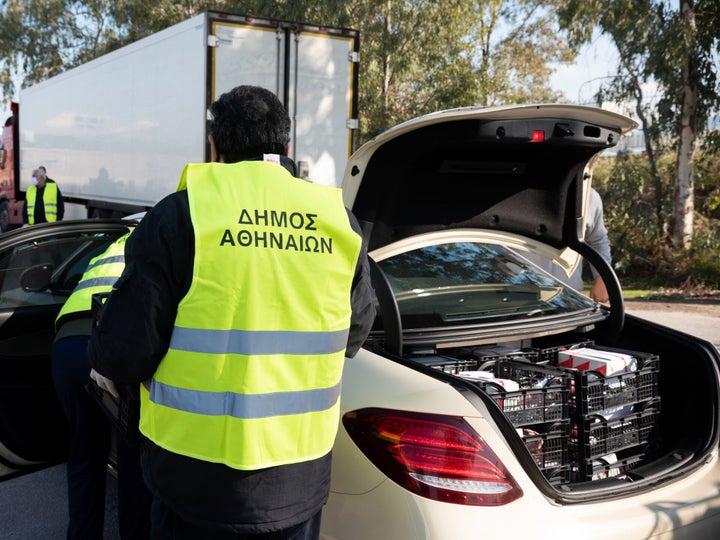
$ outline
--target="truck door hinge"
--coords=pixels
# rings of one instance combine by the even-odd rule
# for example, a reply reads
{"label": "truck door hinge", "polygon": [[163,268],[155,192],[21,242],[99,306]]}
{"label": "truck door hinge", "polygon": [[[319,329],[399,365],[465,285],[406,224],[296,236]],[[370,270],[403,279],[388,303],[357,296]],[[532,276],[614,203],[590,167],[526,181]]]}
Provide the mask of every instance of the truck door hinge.
{"label": "truck door hinge", "polygon": [[208,35],[208,41],[207,43],[208,47],[214,47],[212,48],[218,47],[219,43],[219,39],[214,35]]}
{"label": "truck door hinge", "polygon": [[358,129],[359,127],[359,120],[356,118],[351,118],[346,120],[346,127],[349,129]]}
{"label": "truck door hinge", "polygon": [[348,54],[348,61],[352,63],[357,63],[360,61],[359,56],[359,52],[355,51],[350,51]]}

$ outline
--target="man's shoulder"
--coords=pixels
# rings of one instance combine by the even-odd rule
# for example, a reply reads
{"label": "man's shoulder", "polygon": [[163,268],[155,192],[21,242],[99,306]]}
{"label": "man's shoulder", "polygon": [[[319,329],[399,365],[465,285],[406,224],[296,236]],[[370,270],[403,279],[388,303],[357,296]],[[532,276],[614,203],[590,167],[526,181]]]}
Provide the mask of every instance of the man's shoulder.
{"label": "man's shoulder", "polygon": [[183,190],[169,194],[164,197],[151,208],[143,219],[142,222],[161,222],[168,223],[177,222],[184,223],[189,222],[189,204],[187,191]]}

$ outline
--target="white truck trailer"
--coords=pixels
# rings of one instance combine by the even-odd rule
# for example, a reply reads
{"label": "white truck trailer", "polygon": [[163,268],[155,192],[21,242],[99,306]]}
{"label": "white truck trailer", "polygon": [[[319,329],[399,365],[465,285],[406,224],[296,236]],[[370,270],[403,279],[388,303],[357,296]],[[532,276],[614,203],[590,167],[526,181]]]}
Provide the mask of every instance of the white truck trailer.
{"label": "white truck trailer", "polygon": [[[240,84],[258,85],[274,91],[285,105],[292,119],[291,156],[298,165],[298,175],[322,184],[339,185],[356,137],[359,31],[289,21],[208,11],[21,91],[18,116],[15,127],[19,129],[19,163],[15,170],[20,179],[15,199],[22,198],[35,168],[43,164],[64,195],[68,217],[113,217],[146,210],[175,189],[184,163],[209,160],[207,108],[220,94]],[[83,205],[81,216],[71,214],[72,205]],[[8,220],[17,224],[17,215]]]}

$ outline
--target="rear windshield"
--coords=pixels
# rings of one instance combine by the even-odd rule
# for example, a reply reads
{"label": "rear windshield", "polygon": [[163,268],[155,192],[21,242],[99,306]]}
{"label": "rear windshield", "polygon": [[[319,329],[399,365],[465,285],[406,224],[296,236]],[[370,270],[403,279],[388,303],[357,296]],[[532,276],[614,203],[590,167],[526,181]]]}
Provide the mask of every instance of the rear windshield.
{"label": "rear windshield", "polygon": [[464,241],[428,246],[393,256],[378,263],[388,279],[397,301],[404,328],[433,327],[469,323],[509,321],[560,315],[595,308],[596,304],[586,296],[564,284],[504,246]]}

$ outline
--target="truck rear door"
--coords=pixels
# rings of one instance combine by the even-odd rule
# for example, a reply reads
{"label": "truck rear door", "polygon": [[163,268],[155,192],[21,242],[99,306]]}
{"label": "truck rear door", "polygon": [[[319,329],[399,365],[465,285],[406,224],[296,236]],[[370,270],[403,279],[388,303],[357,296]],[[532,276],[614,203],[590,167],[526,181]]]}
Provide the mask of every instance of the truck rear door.
{"label": "truck rear door", "polygon": [[298,166],[298,175],[317,183],[339,186],[347,160],[353,149],[353,135],[357,122],[357,85],[359,34],[356,30],[333,28],[294,22],[210,13],[209,18],[210,46],[210,94],[208,104],[223,93],[240,84],[258,85],[275,92],[285,104],[292,121],[291,144],[291,156]]}

